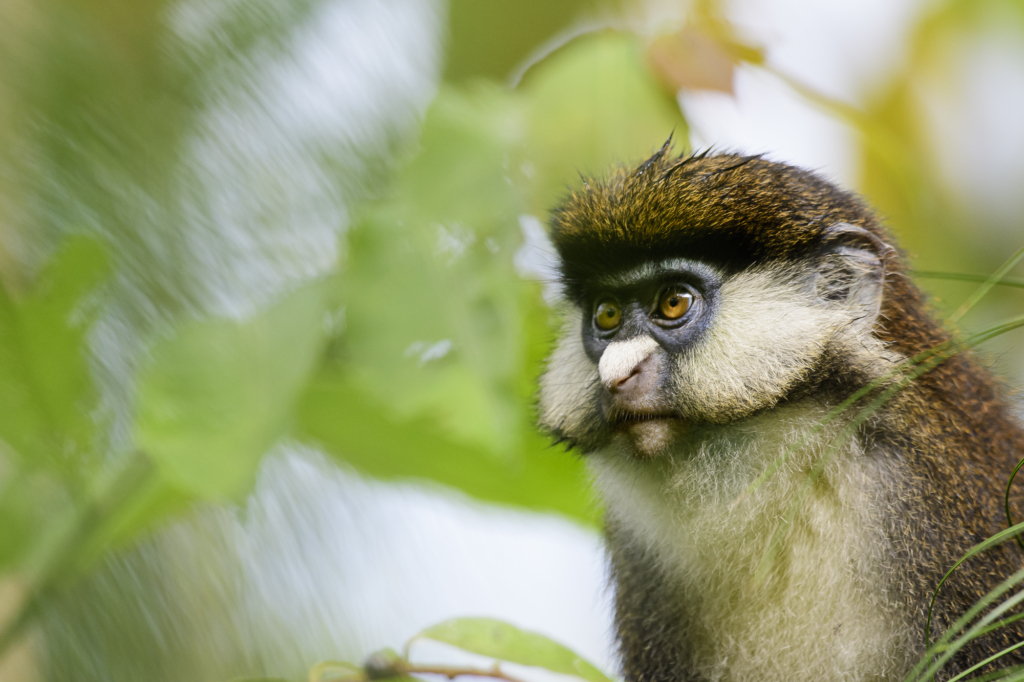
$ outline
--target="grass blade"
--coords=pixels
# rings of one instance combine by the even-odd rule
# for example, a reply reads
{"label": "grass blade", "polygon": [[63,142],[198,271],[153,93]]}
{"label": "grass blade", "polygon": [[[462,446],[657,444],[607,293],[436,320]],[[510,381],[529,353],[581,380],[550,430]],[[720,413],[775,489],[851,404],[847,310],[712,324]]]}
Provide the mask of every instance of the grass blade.
{"label": "grass blade", "polygon": [[[1005,492],[1004,503],[1008,526],[1013,528],[1014,524],[1012,518],[1010,507],[1010,494],[1013,481],[1018,472],[1024,464],[1024,458],[1022,458],[1014,468],[1008,480]],[[1018,534],[1015,538],[1019,546],[1024,550],[1024,541]]]}
{"label": "grass blade", "polygon": [[[909,273],[912,277],[923,279],[934,279],[982,283],[990,281],[990,276],[977,274],[945,272],[941,271],[930,271],[910,270]],[[1018,288],[1024,288],[1024,279],[1007,278],[1003,278],[992,283],[996,286],[1002,286]]]}
{"label": "grass blade", "polygon": [[955,323],[981,300],[995,285],[1000,280],[1015,266],[1024,258],[1024,246],[1022,246],[996,271],[979,287],[975,291],[949,319]]}
{"label": "grass blade", "polygon": [[[978,623],[950,644],[941,655],[937,657],[925,671],[916,677],[908,677],[908,679],[921,680],[930,678],[948,662],[958,650],[980,635],[981,631],[1004,613],[1024,601],[1024,590],[1017,592],[982,618]],[[1024,578],[1024,571],[1018,571],[979,601],[944,634],[942,643],[946,643],[981,611]],[[911,674],[919,673],[919,668],[931,658],[933,652],[927,652]]]}
{"label": "grass blade", "polygon": [[1019,536],[1024,530],[1024,523],[1020,523],[994,535],[973,547],[951,567],[939,582],[934,592],[929,606],[925,634],[925,647],[929,649],[930,628],[933,610],[939,591],[944,583],[959,566],[969,558],[1000,544],[1009,538]]}
{"label": "grass blade", "polygon": [[977,670],[982,667],[1023,646],[1024,646],[1024,640],[1016,644],[1006,648],[969,668],[951,679],[947,682],[956,682],[962,679],[968,674]]}

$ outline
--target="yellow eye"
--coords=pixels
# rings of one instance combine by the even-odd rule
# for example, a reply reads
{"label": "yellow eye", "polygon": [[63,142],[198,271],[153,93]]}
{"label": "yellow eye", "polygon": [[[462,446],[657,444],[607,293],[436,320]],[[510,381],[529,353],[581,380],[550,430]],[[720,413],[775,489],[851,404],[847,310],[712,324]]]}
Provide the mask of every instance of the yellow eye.
{"label": "yellow eye", "polygon": [[662,293],[658,305],[659,311],[664,318],[671,320],[679,319],[687,312],[691,305],[693,300],[692,294],[680,288],[671,288]]}
{"label": "yellow eye", "polygon": [[621,321],[621,309],[614,301],[606,300],[598,305],[595,314],[595,321],[598,327],[603,330],[611,330],[618,326]]}

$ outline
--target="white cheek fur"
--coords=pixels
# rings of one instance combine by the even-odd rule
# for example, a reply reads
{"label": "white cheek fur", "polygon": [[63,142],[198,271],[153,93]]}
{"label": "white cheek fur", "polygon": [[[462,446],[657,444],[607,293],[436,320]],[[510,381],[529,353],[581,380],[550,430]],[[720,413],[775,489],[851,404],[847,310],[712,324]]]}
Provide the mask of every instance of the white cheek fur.
{"label": "white cheek fur", "polygon": [[680,355],[675,362],[675,377],[679,392],[675,399],[683,412],[716,423],[727,423],[774,405],[817,366],[826,348],[839,344],[851,353],[876,357],[887,356],[884,347],[870,335],[870,327],[852,324],[861,310],[821,304],[808,284],[810,275],[805,270],[776,267],[763,267],[744,271],[726,280],[718,292],[719,306],[708,329],[691,352]]}
{"label": "white cheek fur", "polygon": [[545,429],[575,435],[585,430],[586,422],[591,416],[591,398],[595,386],[600,380],[597,366],[586,356],[581,337],[582,313],[574,309],[567,313],[568,321],[563,327],[559,343],[549,359],[547,371],[541,378],[539,401],[540,412],[539,423]]}

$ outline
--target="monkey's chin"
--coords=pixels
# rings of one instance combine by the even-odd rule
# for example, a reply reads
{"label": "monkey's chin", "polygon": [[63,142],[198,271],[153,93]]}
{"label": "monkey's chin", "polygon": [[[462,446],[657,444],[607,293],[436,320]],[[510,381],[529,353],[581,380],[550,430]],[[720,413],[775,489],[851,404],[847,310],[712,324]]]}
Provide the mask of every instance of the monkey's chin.
{"label": "monkey's chin", "polygon": [[681,420],[674,418],[661,418],[633,423],[624,428],[619,435],[620,443],[634,456],[640,459],[651,459],[666,453],[685,427]]}

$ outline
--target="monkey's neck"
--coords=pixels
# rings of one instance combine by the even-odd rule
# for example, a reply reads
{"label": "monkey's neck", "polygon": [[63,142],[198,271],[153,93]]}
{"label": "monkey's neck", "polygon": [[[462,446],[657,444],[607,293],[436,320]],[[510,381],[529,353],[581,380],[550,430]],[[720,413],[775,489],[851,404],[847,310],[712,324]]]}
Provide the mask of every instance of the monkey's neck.
{"label": "monkey's neck", "polygon": [[[638,662],[658,654],[631,655],[623,628],[645,627],[630,625],[630,593],[652,587],[627,584],[641,574],[658,583],[664,598],[646,607],[649,622],[678,641],[670,652],[673,668],[685,667],[693,678],[723,680],[883,679],[906,669],[905,615],[893,606],[882,517],[886,505],[889,458],[872,456],[857,439],[837,442],[838,424],[799,443],[825,415],[827,409],[810,400],[782,407],[732,425],[697,428],[667,456],[647,462],[627,458],[614,447],[590,457],[590,470],[607,506],[610,547],[618,589],[619,628],[628,679],[652,679],[652,671],[629,669],[659,664]],[[773,464],[778,469],[753,491],[747,489]]]}

